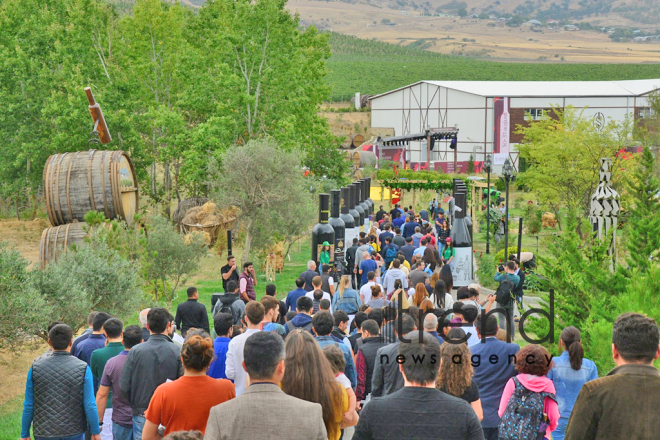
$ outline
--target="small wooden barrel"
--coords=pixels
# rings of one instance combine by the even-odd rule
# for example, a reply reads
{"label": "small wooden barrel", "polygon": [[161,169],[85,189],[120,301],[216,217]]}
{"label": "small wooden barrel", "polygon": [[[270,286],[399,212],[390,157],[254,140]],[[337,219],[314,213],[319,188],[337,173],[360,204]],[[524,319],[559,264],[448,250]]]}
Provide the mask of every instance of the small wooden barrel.
{"label": "small wooden barrel", "polygon": [[341,149],[347,150],[352,148],[352,136],[346,135],[340,135],[339,137],[342,141],[341,145],[340,146]]}
{"label": "small wooden barrel", "polygon": [[40,267],[43,269],[49,262],[56,261],[59,256],[66,252],[67,247],[73,244],[82,242],[87,235],[84,229],[87,223],[81,222],[76,222],[68,224],[44,229],[42,233],[40,244]]}
{"label": "small wooden barrel", "polygon": [[46,206],[50,221],[53,226],[63,225],[75,221],[83,222],[85,213],[91,210],[103,212],[108,219],[124,219],[130,224],[138,207],[138,194],[137,181],[133,165],[127,154],[122,151],[104,151],[91,150],[56,154],[49,157],[44,168],[43,182]]}

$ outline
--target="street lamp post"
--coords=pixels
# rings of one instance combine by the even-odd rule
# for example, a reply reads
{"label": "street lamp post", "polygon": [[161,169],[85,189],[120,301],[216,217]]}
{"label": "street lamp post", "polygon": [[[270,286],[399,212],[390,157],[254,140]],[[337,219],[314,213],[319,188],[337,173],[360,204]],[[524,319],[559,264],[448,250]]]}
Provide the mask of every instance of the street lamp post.
{"label": "street lamp post", "polygon": [[487,235],[486,240],[487,238],[486,249],[486,254],[490,254],[490,247],[489,243],[490,235],[490,204],[491,206],[490,199],[491,194],[490,185],[490,176],[492,169],[492,155],[487,153],[484,163],[485,169],[487,173],[487,207],[486,211],[487,221]]}
{"label": "street lamp post", "polygon": [[506,197],[505,220],[505,240],[504,261],[506,262],[508,259],[508,248],[509,218],[509,183],[515,181],[516,176],[514,167],[511,164],[508,158],[507,158],[504,163],[502,170],[502,178],[504,179],[506,186]]}

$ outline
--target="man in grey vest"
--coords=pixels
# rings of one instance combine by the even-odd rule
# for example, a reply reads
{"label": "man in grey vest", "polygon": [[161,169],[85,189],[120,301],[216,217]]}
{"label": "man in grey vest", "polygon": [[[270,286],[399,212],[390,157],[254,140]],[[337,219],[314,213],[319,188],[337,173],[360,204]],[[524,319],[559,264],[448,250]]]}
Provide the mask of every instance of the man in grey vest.
{"label": "man in grey vest", "polygon": [[66,324],[59,324],[50,329],[48,342],[53,351],[52,355],[35,361],[28,372],[22,421],[21,439],[29,440],[31,425],[35,440],[41,439],[64,438],[75,440],[83,440],[89,424],[92,440],[100,440],[100,430],[98,414],[94,394],[93,377],[90,369],[85,362],[76,358],[70,354],[73,336],[73,330]]}

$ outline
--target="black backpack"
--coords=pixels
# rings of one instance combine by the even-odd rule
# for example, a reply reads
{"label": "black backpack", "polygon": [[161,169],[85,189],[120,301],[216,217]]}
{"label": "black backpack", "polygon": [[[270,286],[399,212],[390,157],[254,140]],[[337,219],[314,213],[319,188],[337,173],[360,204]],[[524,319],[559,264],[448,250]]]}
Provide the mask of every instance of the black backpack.
{"label": "black backpack", "polygon": [[507,278],[506,278],[502,281],[501,281],[495,293],[497,303],[503,306],[509,305],[513,299],[513,291],[515,287],[514,283]]}
{"label": "black backpack", "polygon": [[227,294],[220,296],[219,301],[222,303],[217,313],[225,313],[233,315],[233,323],[238,324],[241,318],[240,313],[237,315],[233,310],[231,306],[235,301],[239,300],[238,295],[234,294]]}

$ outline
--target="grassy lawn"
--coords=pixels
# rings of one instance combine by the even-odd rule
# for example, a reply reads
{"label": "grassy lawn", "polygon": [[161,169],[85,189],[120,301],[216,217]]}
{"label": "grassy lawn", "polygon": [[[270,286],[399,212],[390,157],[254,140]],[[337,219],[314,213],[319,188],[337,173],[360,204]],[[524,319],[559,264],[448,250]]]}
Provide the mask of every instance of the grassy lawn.
{"label": "grassy lawn", "polygon": [[8,402],[0,407],[0,440],[15,440],[20,438],[21,423],[23,396],[17,396],[17,397]]}
{"label": "grassy lawn", "polygon": [[[276,278],[274,282],[268,281],[259,263],[255,262],[255,269],[257,276],[257,284],[255,288],[258,301],[265,293],[265,287],[269,284],[276,284],[277,298],[282,300],[286,298],[288,292],[296,288],[295,281],[302,272],[306,270],[306,265],[311,256],[311,248],[310,237],[301,240],[299,253],[297,244],[293,246],[290,253],[291,261],[287,258],[282,273],[276,273]],[[199,301],[205,305],[209,314],[209,322],[212,327],[211,306],[211,298],[213,293],[223,293],[220,267],[225,264],[226,256],[213,256],[206,259],[212,259],[213,263],[205,262],[202,270],[198,276],[194,277],[177,291],[176,297],[172,304],[171,311],[174,315],[178,304],[187,300],[186,289],[190,286],[197,286],[200,297]]]}

